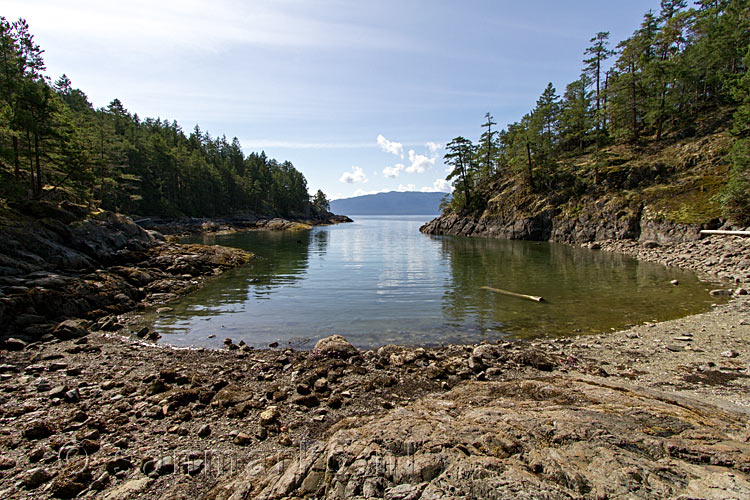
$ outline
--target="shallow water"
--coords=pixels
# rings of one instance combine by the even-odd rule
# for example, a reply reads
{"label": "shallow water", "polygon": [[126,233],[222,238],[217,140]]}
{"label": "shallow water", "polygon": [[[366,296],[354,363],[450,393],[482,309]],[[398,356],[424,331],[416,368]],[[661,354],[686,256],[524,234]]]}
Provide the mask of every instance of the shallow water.
{"label": "shallow water", "polygon": [[[261,348],[272,342],[310,349],[317,339],[339,332],[359,347],[373,347],[389,343],[430,345],[498,340],[505,337],[522,338],[604,332],[640,322],[671,319],[707,310],[716,299],[708,294],[710,283],[702,282],[692,273],[618,255],[551,243],[453,237],[436,237],[420,234],[418,228],[432,217],[354,217],[356,222],[296,232],[252,232],[194,237],[189,242],[232,246],[249,250],[258,256],[248,265],[226,273],[195,292],[169,305],[173,312],[145,317],[170,345],[220,347],[225,337]],[[485,291],[482,285],[543,297],[545,301],[538,303]],[[676,279],[679,286],[669,284]]]}

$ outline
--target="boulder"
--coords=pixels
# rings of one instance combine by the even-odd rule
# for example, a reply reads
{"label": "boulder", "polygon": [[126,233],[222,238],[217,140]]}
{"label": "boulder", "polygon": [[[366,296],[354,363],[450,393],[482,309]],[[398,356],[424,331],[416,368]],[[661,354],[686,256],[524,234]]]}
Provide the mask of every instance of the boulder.
{"label": "boulder", "polygon": [[11,337],[4,341],[3,345],[6,350],[11,351],[20,351],[24,350],[27,344],[23,341],[19,339]]}
{"label": "boulder", "polygon": [[45,469],[40,467],[28,470],[22,480],[25,487],[29,489],[34,489],[47,482],[53,477],[52,474]]}
{"label": "boulder", "polygon": [[341,335],[333,335],[322,339],[317,342],[313,350],[313,354],[331,357],[348,358],[360,355],[359,350],[350,343]]}
{"label": "boulder", "polygon": [[82,320],[66,320],[57,325],[52,332],[53,336],[61,340],[69,340],[84,337],[89,333],[87,329],[82,326],[83,322]]}

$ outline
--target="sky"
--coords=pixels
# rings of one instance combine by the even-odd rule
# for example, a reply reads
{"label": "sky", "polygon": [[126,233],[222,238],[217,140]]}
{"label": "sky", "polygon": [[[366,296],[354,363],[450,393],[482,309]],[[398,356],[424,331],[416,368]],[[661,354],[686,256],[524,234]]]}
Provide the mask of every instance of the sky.
{"label": "sky", "polygon": [[190,0],[3,0],[0,14],[11,21],[23,16],[44,52],[47,72],[54,82],[64,72],[96,107],[103,107],[117,97],[132,114],[177,121],[188,134],[196,124],[213,136],[238,137],[245,152],[262,151],[280,161],[289,160],[306,176],[311,194],[320,188],[332,199],[392,190],[449,191],[443,147],[459,134],[476,141],[481,134],[485,113],[490,111],[502,129],[530,110],[549,81],[561,95],[566,85],[580,75],[584,50],[598,31],[610,31],[612,47],[637,29],[645,12],[659,9],[659,0],[494,1],[404,0],[353,1],[349,0],[213,0],[209,3]]}

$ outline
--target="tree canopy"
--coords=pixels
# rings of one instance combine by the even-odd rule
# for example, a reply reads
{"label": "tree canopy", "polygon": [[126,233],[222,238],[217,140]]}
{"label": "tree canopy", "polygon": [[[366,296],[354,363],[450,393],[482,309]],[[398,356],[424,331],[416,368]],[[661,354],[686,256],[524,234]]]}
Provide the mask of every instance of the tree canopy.
{"label": "tree canopy", "polygon": [[[551,82],[544,88],[534,108],[520,119],[497,132],[497,144],[490,127],[495,124],[488,112],[474,163],[459,161],[458,151],[449,147],[445,162],[454,168],[448,178],[462,195],[453,199],[452,208],[461,211],[484,183],[516,176],[535,192],[552,191],[575,179],[561,179],[556,166],[561,159],[585,153],[601,156],[600,149],[620,143],[637,146],[699,135],[701,123],[721,122],[708,116],[729,116],[733,114],[730,182],[722,198],[725,214],[750,223],[749,194],[750,147],[748,143],[748,70],[750,43],[750,0],[699,0],[690,8],[685,0],[662,0],[659,12],[648,11],[632,36],[610,49],[608,32],[598,32],[590,40],[591,45],[585,50],[580,77],[566,86],[561,97]],[[469,142],[465,137],[457,137],[451,144]],[[594,185],[598,183],[598,169],[593,170]]]}
{"label": "tree canopy", "polygon": [[134,214],[166,216],[214,216],[243,211],[264,215],[301,216],[328,207],[325,195],[320,191],[313,209],[304,176],[289,162],[280,162],[260,153],[244,154],[237,138],[213,137],[198,126],[187,134],[176,121],[140,117],[129,111],[119,99],[113,99],[106,107],[94,108],[83,91],[75,87],[65,74],[53,83],[44,74],[43,52],[34,40],[24,19],[12,22],[0,17],[0,198],[11,200],[30,198],[68,199],[94,207]]}

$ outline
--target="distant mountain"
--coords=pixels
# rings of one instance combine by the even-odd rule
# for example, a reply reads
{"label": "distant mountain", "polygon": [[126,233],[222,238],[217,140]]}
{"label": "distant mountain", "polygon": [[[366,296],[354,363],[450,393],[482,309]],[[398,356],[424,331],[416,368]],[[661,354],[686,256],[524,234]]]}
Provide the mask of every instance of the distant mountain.
{"label": "distant mountain", "polygon": [[351,198],[334,200],[330,202],[330,209],[334,214],[351,215],[432,215],[441,213],[440,206],[441,200],[447,194],[440,192],[397,192],[382,193],[360,196]]}

